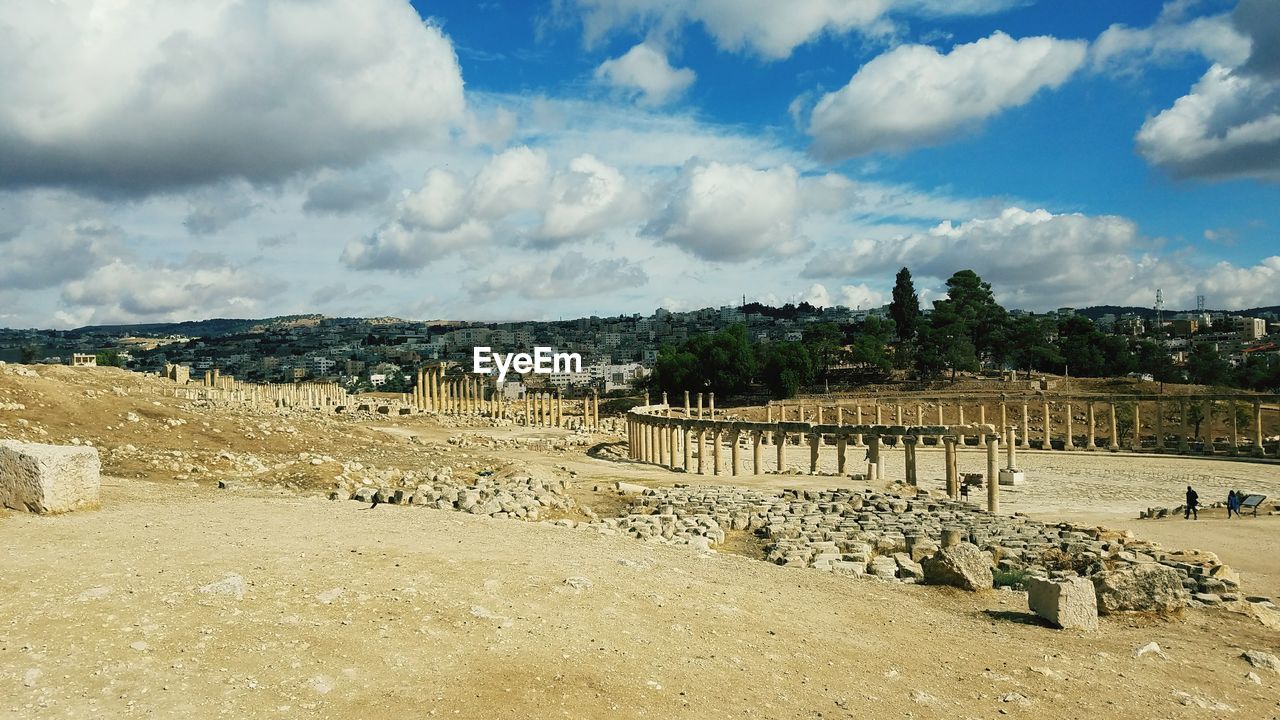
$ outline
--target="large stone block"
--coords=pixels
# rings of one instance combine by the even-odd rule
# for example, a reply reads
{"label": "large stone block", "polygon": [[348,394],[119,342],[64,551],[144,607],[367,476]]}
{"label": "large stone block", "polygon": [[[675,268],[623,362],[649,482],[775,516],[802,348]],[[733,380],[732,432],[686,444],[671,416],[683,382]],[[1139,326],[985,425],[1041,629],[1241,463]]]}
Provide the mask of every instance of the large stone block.
{"label": "large stone block", "polygon": [[1186,607],[1189,603],[1189,593],[1183,586],[1179,573],[1171,567],[1153,563],[1145,563],[1118,570],[1106,571],[1093,575],[1092,579],[1096,593],[1099,615],[1130,611],[1166,613]]}
{"label": "large stone block", "polygon": [[1028,600],[1030,609],[1044,619],[1061,628],[1078,628],[1088,630],[1096,630],[1098,626],[1098,612],[1097,599],[1093,584],[1086,578],[1077,577],[1063,580],[1050,580],[1035,578],[1031,580],[1028,589]]}
{"label": "large stone block", "polygon": [[96,448],[84,446],[58,446],[0,440],[0,505],[17,510],[39,513],[58,513],[98,506],[100,494],[100,460]]}
{"label": "large stone block", "polygon": [[991,568],[991,555],[983,551],[971,543],[960,543],[953,546],[944,548],[932,557],[924,560],[922,564],[924,577],[927,582],[934,584],[950,585],[968,590],[990,590],[993,585],[993,576]]}

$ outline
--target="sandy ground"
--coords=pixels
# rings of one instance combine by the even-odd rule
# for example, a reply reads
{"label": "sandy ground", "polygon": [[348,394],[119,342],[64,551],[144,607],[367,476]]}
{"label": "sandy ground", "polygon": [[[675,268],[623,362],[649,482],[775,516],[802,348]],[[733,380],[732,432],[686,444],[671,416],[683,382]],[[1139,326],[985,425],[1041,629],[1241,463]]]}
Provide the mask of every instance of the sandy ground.
{"label": "sandy ground", "polygon": [[[428,417],[359,419],[207,409],[156,394],[157,382],[119,373],[49,369],[39,380],[0,374],[0,401],[25,405],[0,414],[0,437],[33,437],[42,442],[90,441],[104,450],[134,444],[140,453],[107,454],[103,508],[64,516],[38,517],[0,510],[0,717],[674,717],[1207,717],[1280,717],[1280,674],[1257,670],[1261,685],[1248,680],[1242,650],[1280,651],[1277,628],[1225,608],[1193,610],[1181,621],[1105,617],[1100,634],[1053,631],[1027,612],[1025,595],[1004,591],[975,594],[846,578],[780,567],[730,553],[707,555],[578,530],[437,511],[321,499],[345,461],[411,470],[451,463],[459,473],[513,463],[573,477],[578,501],[607,512],[617,496],[596,490],[620,479],[655,485],[686,482],[817,488],[855,484],[839,478],[797,475],[700,476],[591,457],[584,450],[458,449],[445,441],[459,433],[500,438],[565,437],[563,431],[442,427]],[[1128,528],[1170,546],[1211,550],[1243,571],[1246,592],[1280,596],[1275,518],[1137,521],[1140,508],[1177,505],[1188,482],[1208,501],[1232,486],[1280,497],[1280,470],[1275,465],[1082,453],[1020,453],[1029,483],[1003,493],[1004,509]],[[222,451],[258,457],[266,468],[241,490],[213,489],[227,467]],[[922,450],[921,484],[940,487],[941,452]],[[984,470],[985,456],[973,449],[961,455],[961,471]],[[901,451],[886,453],[887,477],[901,477]],[[1134,657],[1134,649],[1153,640],[1167,656]],[[807,463],[807,448],[792,448],[788,465]],[[337,456],[313,466],[308,452]],[[822,461],[834,468],[834,449],[825,449]]]}
{"label": "sandy ground", "polygon": [[[1222,717],[1227,711],[1197,708],[1223,702],[1239,717],[1274,717],[1280,676],[1268,673],[1254,685],[1239,654],[1245,648],[1275,649],[1275,632],[1226,610],[1192,612],[1182,624],[1138,619],[1107,620],[1097,635],[1049,630],[1030,617],[1018,592],[967,593],[857,581],[722,554],[709,556],[581,531],[412,508],[365,509],[359,504],[113,479],[101,510],[48,518],[11,514],[0,521],[0,716],[9,717],[675,717],[1119,717]],[[201,590],[231,575],[243,578],[243,596]],[[1133,657],[1134,649],[1154,640],[1168,657]],[[565,580],[585,577],[590,585],[577,590]]]}

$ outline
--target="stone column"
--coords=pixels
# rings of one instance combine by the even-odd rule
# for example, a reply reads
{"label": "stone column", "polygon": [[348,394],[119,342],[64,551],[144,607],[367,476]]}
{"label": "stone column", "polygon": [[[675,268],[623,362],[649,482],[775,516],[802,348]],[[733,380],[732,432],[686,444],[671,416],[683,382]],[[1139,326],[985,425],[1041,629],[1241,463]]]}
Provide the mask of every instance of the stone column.
{"label": "stone column", "polygon": [[895,404],[895,425],[903,425],[903,410],[901,404]]}
{"label": "stone column", "polygon": [[999,405],[1000,409],[1000,428],[1005,429],[1009,428],[1007,408],[1007,403],[1002,400]]}
{"label": "stone column", "polygon": [[1008,433],[1008,441],[1006,446],[1007,450],[1007,462],[1009,470],[1017,470],[1016,459],[1017,435],[1016,428],[1010,426],[1007,431]]}
{"label": "stone column", "polygon": [[526,389],[524,396],[524,406],[525,416],[524,423],[526,427],[532,426],[532,411],[530,394]]}
{"label": "stone column", "polygon": [[904,449],[905,475],[905,482],[910,485],[914,486],[918,484],[916,453],[919,438],[915,436],[903,436],[902,440]]}
{"label": "stone column", "polygon": [[709,417],[713,420],[715,419],[715,393],[710,391],[708,400],[709,404],[708,409],[708,413]]}
{"label": "stone column", "polygon": [[673,470],[677,468],[676,459],[676,448],[679,438],[678,426],[673,423],[667,427],[668,441],[667,439],[668,449],[667,466]]}
{"label": "stone column", "polygon": [[779,430],[774,430],[774,439],[777,468],[778,473],[784,472],[785,464],[785,453],[786,443],[785,434]]}
{"label": "stone column", "polygon": [[836,439],[837,457],[837,470],[840,475],[846,474],[846,460],[847,436],[843,434],[839,434]]}
{"label": "stone column", "polygon": [[1065,412],[1066,416],[1065,431],[1064,450],[1074,450],[1073,431],[1073,410],[1072,405],[1069,401],[1065,403]]}
{"label": "stone column", "polygon": [[697,418],[702,420],[703,416],[703,393],[699,392],[697,395]]}
{"label": "stone column", "polygon": [[843,406],[836,406],[836,425],[841,428],[844,424],[843,419]]}
{"label": "stone column", "polygon": [[1044,430],[1043,434],[1044,438],[1043,443],[1043,450],[1052,450],[1051,435],[1051,425],[1050,404],[1046,399],[1043,404],[1044,416]]}
{"label": "stone column", "polygon": [[1231,445],[1230,454],[1234,456],[1238,454],[1239,443],[1238,440],[1238,423],[1236,415],[1238,406],[1234,397],[1229,402],[1228,411],[1231,421]]}
{"label": "stone column", "polygon": [[[862,408],[860,404],[856,406],[856,420],[855,424],[860,426],[863,423]],[[864,439],[863,434],[860,433],[855,435],[855,446],[860,447],[864,445]]]}
{"label": "stone column", "polygon": [[557,427],[563,427],[564,423],[563,416],[563,398],[560,390],[556,390],[555,397],[555,423]]}
{"label": "stone column", "polygon": [[700,427],[697,431],[697,439],[698,453],[697,472],[701,475],[705,474],[704,457],[705,459],[705,439],[706,433],[705,429]]}
{"label": "stone column", "polygon": [[1261,400],[1254,400],[1253,404],[1254,418],[1254,446],[1251,454],[1261,457],[1265,455],[1265,450],[1263,442],[1263,418]]}
{"label": "stone column", "polygon": [[923,405],[917,402],[916,407],[916,424],[921,426],[924,425],[923,414]]}
{"label": "stone column", "polygon": [[684,417],[690,417],[690,394],[688,390],[683,391],[684,409]]}
{"label": "stone column", "polygon": [[1020,442],[1020,447],[1025,450],[1030,450],[1029,437],[1029,404],[1024,402],[1022,405],[1022,432]]}
{"label": "stone column", "polygon": [[728,433],[730,445],[730,470],[732,476],[738,476],[741,471],[740,449],[739,444],[740,434],[737,429],[731,429]]}
{"label": "stone column", "polygon": [[766,405],[766,423],[773,423],[773,405],[770,403]]}
{"label": "stone column", "polygon": [[987,452],[987,481],[988,511],[992,513],[999,513],[998,453],[999,445],[999,436],[994,434],[988,437]]}
{"label": "stone column", "polygon": [[[978,407],[979,413],[979,424],[985,425],[986,421],[985,402],[981,402]],[[979,435],[980,445],[985,448],[987,444],[987,435],[984,433]]]}
{"label": "stone column", "polygon": [[1094,451],[1098,449],[1096,443],[1096,433],[1095,428],[1096,424],[1095,407],[1094,402],[1090,401],[1087,404],[1087,420],[1088,424],[1087,443],[1087,450]]}
{"label": "stone column", "polygon": [[956,465],[956,441],[954,437],[947,436],[943,438],[944,448],[944,462],[947,494],[953,500],[958,499],[959,493],[959,483]]}
{"label": "stone column", "polygon": [[751,432],[752,450],[753,476],[762,474],[761,463],[761,450],[763,438],[763,431],[756,430]]}
{"label": "stone column", "polygon": [[1111,438],[1109,446],[1109,450],[1115,452],[1120,449],[1118,431],[1118,427],[1116,409],[1116,405],[1113,400],[1109,405]]}
{"label": "stone column", "polygon": [[713,443],[712,447],[713,457],[713,475],[720,476],[722,469],[722,460],[721,453],[722,437],[722,432],[718,427],[712,430],[712,439]]}
{"label": "stone column", "polygon": [[816,474],[818,469],[818,464],[819,452],[821,441],[821,434],[817,432],[812,432],[809,437],[810,453],[810,474]]}
{"label": "stone column", "polygon": [[[965,414],[963,405],[957,406],[958,416],[957,424],[961,426],[965,425]],[[961,429],[957,435],[957,448],[963,448],[966,444],[966,438]]]}
{"label": "stone column", "polygon": [[882,412],[882,408],[878,402],[874,404],[875,422],[876,425],[883,425]]}
{"label": "stone column", "polygon": [[1140,401],[1135,400],[1133,406],[1133,436],[1131,448],[1133,452],[1138,452],[1142,450],[1141,441],[1141,424]]}

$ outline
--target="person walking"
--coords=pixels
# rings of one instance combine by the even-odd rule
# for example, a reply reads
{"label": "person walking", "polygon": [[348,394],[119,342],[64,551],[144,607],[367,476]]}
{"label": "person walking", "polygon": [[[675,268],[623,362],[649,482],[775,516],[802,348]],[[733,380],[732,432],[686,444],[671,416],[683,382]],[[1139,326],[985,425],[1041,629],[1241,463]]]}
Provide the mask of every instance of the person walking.
{"label": "person walking", "polygon": [[1228,519],[1231,519],[1233,512],[1238,518],[1240,515],[1239,506],[1240,500],[1239,496],[1234,489],[1229,492],[1227,500]]}
{"label": "person walking", "polygon": [[1187,485],[1184,519],[1189,519],[1193,518],[1198,520],[1198,495],[1190,485]]}

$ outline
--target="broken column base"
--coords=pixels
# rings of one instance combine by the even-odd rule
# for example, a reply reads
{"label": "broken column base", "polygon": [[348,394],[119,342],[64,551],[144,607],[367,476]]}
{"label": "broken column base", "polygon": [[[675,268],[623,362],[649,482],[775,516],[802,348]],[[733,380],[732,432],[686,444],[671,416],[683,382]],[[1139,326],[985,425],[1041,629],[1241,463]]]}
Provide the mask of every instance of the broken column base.
{"label": "broken column base", "polygon": [[1009,485],[1007,486],[1019,485],[1025,482],[1025,474],[1023,471],[1014,469],[1000,469],[998,475],[998,481],[999,485]]}

